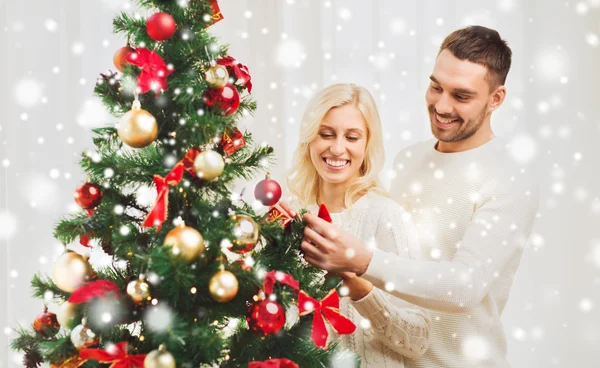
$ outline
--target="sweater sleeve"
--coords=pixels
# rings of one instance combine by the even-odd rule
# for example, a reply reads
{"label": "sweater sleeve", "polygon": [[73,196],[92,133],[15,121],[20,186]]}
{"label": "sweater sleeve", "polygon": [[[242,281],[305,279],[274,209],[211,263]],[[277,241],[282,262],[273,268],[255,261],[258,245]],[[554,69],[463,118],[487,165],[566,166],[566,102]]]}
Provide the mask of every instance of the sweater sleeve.
{"label": "sweater sleeve", "polygon": [[[417,359],[428,349],[430,320],[429,314],[423,309],[388,294],[374,287],[371,292],[358,301],[351,301],[351,303],[360,314],[371,322],[372,331],[379,341],[392,350],[411,359]],[[392,242],[396,248],[396,255],[405,257],[409,256],[419,258],[419,247],[414,226],[410,220],[410,215],[403,211],[397,204],[386,208],[378,222],[378,228],[376,232],[376,243],[382,244]]]}
{"label": "sweater sleeve", "polygon": [[493,179],[483,189],[479,200],[475,201],[472,219],[465,229],[465,233],[452,260],[446,261],[413,260],[393,255],[374,248],[371,261],[363,277],[382,289],[386,284],[392,294],[416,305],[441,312],[462,313],[467,312],[482,301],[497,278],[511,278],[515,275],[502,274],[503,269],[512,261],[520,259],[514,255],[519,254],[525,245],[533,226],[538,200],[536,189],[530,181],[518,185],[504,184],[500,185]]}

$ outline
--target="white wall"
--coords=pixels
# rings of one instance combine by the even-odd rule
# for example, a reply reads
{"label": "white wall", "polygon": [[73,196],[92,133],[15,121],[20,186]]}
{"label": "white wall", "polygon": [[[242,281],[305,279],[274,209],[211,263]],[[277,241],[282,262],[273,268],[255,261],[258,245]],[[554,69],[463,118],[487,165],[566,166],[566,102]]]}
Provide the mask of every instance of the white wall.
{"label": "white wall", "polygon": [[[535,148],[535,158],[545,175],[541,178],[544,194],[533,243],[525,251],[503,319],[509,340],[509,360],[513,367],[553,366],[592,367],[599,358],[600,324],[598,314],[600,275],[600,150],[595,141],[600,132],[598,89],[600,83],[598,35],[600,31],[600,0],[573,2],[539,0],[457,1],[439,0],[413,1],[220,0],[225,20],[210,29],[231,45],[230,54],[249,66],[254,82],[253,97],[260,103],[255,116],[244,123],[254,132],[257,142],[266,141],[276,148],[278,163],[270,172],[281,182],[297,140],[298,123],[310,93],[333,82],[354,82],[370,89],[379,104],[384,125],[388,168],[398,150],[430,136],[425,113],[424,93],[438,46],[445,35],[469,23],[495,27],[509,43],[514,53],[506,103],[492,118],[494,132],[510,139],[524,137],[525,148]],[[29,323],[44,308],[41,301],[30,298],[29,280],[35,271],[50,272],[52,261],[63,248],[51,237],[54,224],[72,208],[72,192],[85,178],[77,163],[81,151],[92,147],[90,129],[77,123],[82,108],[86,119],[103,121],[101,113],[85,107],[98,73],[112,67],[112,54],[124,41],[112,34],[112,18],[123,6],[123,0],[84,1],[38,1],[0,0],[1,41],[0,74],[0,251],[0,300],[0,348],[0,367],[16,367],[15,354],[6,348],[14,335],[4,328]],[[80,55],[72,51],[78,41],[84,48]],[[281,65],[299,63],[299,67]]]}

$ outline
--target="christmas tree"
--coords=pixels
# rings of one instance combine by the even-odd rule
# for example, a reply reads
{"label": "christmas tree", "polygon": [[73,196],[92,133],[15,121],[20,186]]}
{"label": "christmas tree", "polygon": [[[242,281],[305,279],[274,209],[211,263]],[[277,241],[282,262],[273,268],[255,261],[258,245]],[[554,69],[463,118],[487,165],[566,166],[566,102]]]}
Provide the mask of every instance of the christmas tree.
{"label": "christmas tree", "polygon": [[[127,40],[126,45],[115,52],[114,63],[119,72],[101,74],[94,91],[117,122],[94,130],[94,150],[83,154],[80,163],[88,178],[75,192],[75,200],[82,210],[58,222],[54,235],[67,249],[54,263],[52,276],[35,275],[32,281],[33,295],[59,305],[54,313],[46,307],[29,328],[20,328],[12,348],[23,351],[25,367],[36,367],[45,361],[53,367],[176,367],[220,366],[321,367],[330,365],[336,354],[345,354],[333,344],[328,344],[327,322],[339,333],[351,333],[356,326],[339,314],[338,277],[324,277],[323,272],[305,263],[299,250],[304,227],[300,217],[290,218],[274,207],[281,196],[280,184],[268,177],[257,185],[253,194],[265,207],[262,213],[246,203],[244,196],[233,191],[234,180],[249,180],[274,161],[273,149],[265,145],[252,148],[252,135],[237,128],[238,121],[256,109],[249,69],[231,56],[206,29],[223,18],[215,0],[137,0],[138,5],[152,13],[147,17],[122,13],[114,19],[114,29]],[[87,247],[101,247],[112,259],[112,265],[93,268],[85,255],[69,248],[75,242]],[[136,191],[145,186],[155,187],[157,198],[151,207],[139,203]]]}

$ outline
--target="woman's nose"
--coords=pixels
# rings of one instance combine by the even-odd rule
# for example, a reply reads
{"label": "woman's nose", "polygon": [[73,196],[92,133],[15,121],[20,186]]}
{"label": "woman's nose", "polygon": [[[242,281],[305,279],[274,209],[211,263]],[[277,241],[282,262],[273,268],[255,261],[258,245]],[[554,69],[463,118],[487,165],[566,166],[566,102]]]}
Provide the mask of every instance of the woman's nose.
{"label": "woman's nose", "polygon": [[335,156],[339,156],[343,154],[346,150],[345,145],[343,138],[338,138],[331,144],[330,149],[331,153]]}

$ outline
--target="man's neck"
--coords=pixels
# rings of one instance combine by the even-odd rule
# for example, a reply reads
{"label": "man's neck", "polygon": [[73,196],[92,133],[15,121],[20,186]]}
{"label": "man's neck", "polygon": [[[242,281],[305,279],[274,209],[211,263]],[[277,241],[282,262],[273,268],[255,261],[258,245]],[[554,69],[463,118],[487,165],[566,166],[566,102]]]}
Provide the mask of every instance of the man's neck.
{"label": "man's neck", "polygon": [[438,141],[435,147],[436,150],[443,153],[450,153],[461,152],[473,149],[481,146],[492,140],[495,136],[489,125],[484,124],[475,134],[468,138],[460,141],[454,142],[445,142],[438,140]]}

